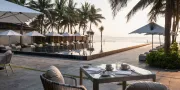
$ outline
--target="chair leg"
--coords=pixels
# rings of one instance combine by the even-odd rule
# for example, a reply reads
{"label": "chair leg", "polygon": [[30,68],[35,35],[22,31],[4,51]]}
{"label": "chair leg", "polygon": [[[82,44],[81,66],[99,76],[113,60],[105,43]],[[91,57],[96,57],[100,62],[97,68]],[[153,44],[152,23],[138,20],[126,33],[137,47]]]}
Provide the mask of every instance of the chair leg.
{"label": "chair leg", "polygon": [[14,73],[14,72],[10,64],[9,65],[11,69],[12,73]]}
{"label": "chair leg", "polygon": [[7,76],[9,76],[7,70],[6,65],[4,65],[6,73],[7,73]]}

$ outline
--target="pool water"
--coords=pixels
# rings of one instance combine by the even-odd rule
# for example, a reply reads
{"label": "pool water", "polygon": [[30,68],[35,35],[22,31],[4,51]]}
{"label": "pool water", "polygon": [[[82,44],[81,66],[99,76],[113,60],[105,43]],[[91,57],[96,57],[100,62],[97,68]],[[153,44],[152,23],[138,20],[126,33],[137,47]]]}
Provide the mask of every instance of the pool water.
{"label": "pool water", "polygon": [[133,46],[139,45],[141,44],[145,44],[143,43],[126,42],[102,42],[102,44],[101,46],[101,42],[96,42],[94,43],[82,44],[78,44],[66,46],[64,46],[56,47],[58,46],[52,47],[53,46],[49,47],[51,46],[42,47],[30,48],[30,47],[19,49],[21,50],[17,50],[15,51],[28,52],[38,52],[49,53],[53,54],[53,53],[57,54],[72,55],[84,56],[88,56],[101,53],[115,50],[128,47]]}

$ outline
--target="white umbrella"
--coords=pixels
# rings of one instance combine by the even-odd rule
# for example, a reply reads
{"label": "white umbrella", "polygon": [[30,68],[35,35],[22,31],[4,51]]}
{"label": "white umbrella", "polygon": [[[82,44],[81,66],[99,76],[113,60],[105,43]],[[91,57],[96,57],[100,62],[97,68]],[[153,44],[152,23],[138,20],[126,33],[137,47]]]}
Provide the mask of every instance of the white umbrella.
{"label": "white umbrella", "polygon": [[72,36],[74,35],[67,33],[69,32],[66,32],[61,35],[64,36],[69,37],[67,36]]}
{"label": "white umbrella", "polygon": [[84,36],[79,33],[75,33],[75,34],[72,35],[75,36],[75,42],[76,40],[76,36]]}
{"label": "white umbrella", "polygon": [[36,31],[33,31],[28,33],[24,34],[27,36],[39,36],[44,37],[44,35]]}
{"label": "white umbrella", "polygon": [[135,33],[142,34],[140,33],[152,34],[152,49],[153,47],[153,35],[156,34],[164,34],[165,29],[163,29],[165,28],[155,23],[152,22],[148,24],[130,33],[131,34]]}
{"label": "white umbrella", "polygon": [[[44,35],[39,33],[40,32],[34,31],[24,34],[27,36],[31,36],[32,37],[37,36],[44,37]],[[31,40],[31,42],[32,42],[32,41]]]}
{"label": "white umbrella", "polygon": [[41,14],[40,12],[36,11],[20,5],[9,2],[5,0],[0,0],[0,22],[16,23],[22,23],[26,22],[30,19],[31,19],[40,14]]}
{"label": "white umbrella", "polygon": [[8,31],[1,32],[0,35],[1,36],[9,36],[9,45],[10,43],[10,36],[20,36],[22,35],[12,30],[8,30]]}
{"label": "white umbrella", "polygon": [[63,36],[72,36],[74,35],[67,33],[69,32],[66,32],[61,35]]}
{"label": "white umbrella", "polygon": [[84,36],[79,33],[76,33],[72,35],[75,36]]}
{"label": "white umbrella", "polygon": [[51,33],[46,34],[46,36],[63,36],[59,34],[54,32],[49,32]]}
{"label": "white umbrella", "polygon": [[[54,32],[49,32],[51,33],[46,34],[46,36],[47,36],[63,36],[59,34]],[[54,41],[54,37],[53,38],[53,43]],[[59,41],[59,37],[58,37],[58,41]]]}

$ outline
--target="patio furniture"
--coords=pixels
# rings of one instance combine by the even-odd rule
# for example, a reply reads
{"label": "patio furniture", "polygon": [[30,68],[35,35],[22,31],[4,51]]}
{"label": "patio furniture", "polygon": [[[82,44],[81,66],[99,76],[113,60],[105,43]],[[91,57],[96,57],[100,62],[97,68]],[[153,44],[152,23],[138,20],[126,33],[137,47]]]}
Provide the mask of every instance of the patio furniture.
{"label": "patio furniture", "polygon": [[37,47],[43,47],[43,44],[38,44]]}
{"label": "patio furniture", "polygon": [[56,46],[60,46],[60,43],[56,43]]}
{"label": "patio furniture", "polygon": [[[88,90],[83,86],[77,86],[77,82],[75,78],[68,76],[62,75],[60,71],[54,66],[52,66],[48,69],[50,70],[45,71],[47,72],[42,75],[40,75],[40,78],[44,88],[44,90]],[[69,80],[72,82],[68,83],[67,84],[67,79],[69,82]]]}
{"label": "patio furniture", "polygon": [[[126,82],[128,81],[135,80],[148,79],[152,79],[155,83],[156,79],[156,75],[150,71],[137,67],[133,66],[134,65],[130,65],[129,64],[130,68],[128,71],[127,69],[128,73],[124,71],[124,73],[121,69],[120,71],[120,67],[116,67],[119,65],[117,64],[112,64],[113,69],[114,67],[113,71],[107,71],[109,72],[109,76],[103,77],[102,74],[104,71],[106,67],[106,64],[101,64],[103,65],[93,66],[89,66],[89,68],[85,67],[80,67],[80,85],[83,85],[83,74],[85,74],[89,80],[90,79],[93,83],[93,90],[99,90],[99,84],[104,83],[118,82],[122,81],[123,89],[121,90],[125,90],[126,88]],[[88,69],[92,71],[92,68],[101,68],[102,70],[103,71],[98,71],[91,73],[93,72],[88,71]],[[130,75],[129,73],[130,71]],[[121,73],[123,74],[120,74]]]}
{"label": "patio furniture", "polygon": [[1,57],[0,55],[0,65],[4,65],[2,66],[4,67],[7,74],[8,77],[8,73],[7,70],[6,65],[9,65],[13,73],[14,73],[12,68],[10,64],[11,60],[13,54],[11,50],[6,51]]}
{"label": "patio furniture", "polygon": [[150,52],[145,52],[144,54],[148,55]]}
{"label": "patio furniture", "polygon": [[7,50],[11,50],[12,48],[9,46],[5,46],[6,51]]}
{"label": "patio furniture", "polygon": [[23,45],[24,47],[28,47],[31,46],[26,43],[24,43]]}
{"label": "patio furniture", "polygon": [[140,54],[139,57],[139,61],[146,61],[146,54]]}
{"label": "patio furniture", "polygon": [[5,48],[5,46],[4,45],[0,45],[0,50]]}
{"label": "patio furniture", "polygon": [[141,82],[136,82],[130,85],[125,89],[127,90],[169,90],[165,85],[155,82],[143,81],[139,81]]}

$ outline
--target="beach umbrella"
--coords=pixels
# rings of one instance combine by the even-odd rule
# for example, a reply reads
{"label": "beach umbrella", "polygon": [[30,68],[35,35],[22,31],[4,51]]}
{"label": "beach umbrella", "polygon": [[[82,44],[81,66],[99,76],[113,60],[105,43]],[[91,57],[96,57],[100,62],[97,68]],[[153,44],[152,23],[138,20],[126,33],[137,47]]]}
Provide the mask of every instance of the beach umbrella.
{"label": "beach umbrella", "polygon": [[39,36],[44,37],[44,35],[36,31],[33,31],[28,33],[24,34],[27,36]]}
{"label": "beach umbrella", "polygon": [[12,30],[8,30],[3,32],[2,33],[1,31],[0,36],[9,36],[9,46],[10,44],[10,37],[13,36],[20,36],[22,35]]}
{"label": "beach umbrella", "polygon": [[79,33],[75,33],[75,34],[72,35],[75,36],[75,40],[76,42],[76,37],[79,36],[84,36]]}
{"label": "beach umbrella", "polygon": [[[33,32],[29,32],[24,35],[34,37],[37,36],[44,37],[44,35],[36,31],[31,31]],[[42,41],[42,40],[41,39],[41,41]],[[32,41],[31,40],[31,42],[32,42]]]}
{"label": "beach umbrella", "polygon": [[[165,34],[152,34],[155,35],[159,35],[159,42],[161,46],[161,37],[160,36]],[[153,35],[151,34],[144,34],[147,35]]]}
{"label": "beach umbrella", "polygon": [[26,22],[30,19],[32,19],[36,16],[40,14],[42,13],[37,11],[36,11],[32,9],[30,9],[26,7],[16,4],[13,3],[5,0],[0,0],[0,22],[16,23],[22,23]]}
{"label": "beach umbrella", "polygon": [[[32,9],[30,9],[26,7],[10,2],[5,0],[0,0],[0,22],[12,23],[16,23],[21,24],[21,30],[23,30],[23,28],[22,27],[25,22],[29,22],[27,21],[36,17],[36,16],[42,14],[41,12],[36,11]],[[22,38],[20,38],[20,43],[22,43]]]}
{"label": "beach umbrella", "polygon": [[153,35],[158,34],[164,34],[165,29],[163,29],[165,28],[153,22],[152,22],[148,24],[128,34],[132,34],[136,33],[140,34],[144,33],[147,34],[151,34],[152,36],[152,49],[153,47]]}
{"label": "beach umbrella", "polygon": [[[59,34],[54,32],[49,32],[51,33],[46,34],[46,36],[47,36],[63,36]],[[53,43],[54,41],[54,37],[53,38]],[[58,41],[59,41],[59,37],[58,37]]]}
{"label": "beach umbrella", "polygon": [[67,33],[69,32],[66,32],[62,34],[62,36],[67,37],[73,36],[74,35]]}

